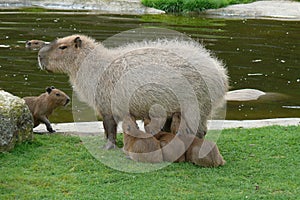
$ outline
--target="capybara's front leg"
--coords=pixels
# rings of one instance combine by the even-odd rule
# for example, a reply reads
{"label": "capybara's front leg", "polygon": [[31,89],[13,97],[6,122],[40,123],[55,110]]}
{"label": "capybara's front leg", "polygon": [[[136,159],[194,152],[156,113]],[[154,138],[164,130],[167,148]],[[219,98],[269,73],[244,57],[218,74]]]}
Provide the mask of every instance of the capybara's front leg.
{"label": "capybara's front leg", "polygon": [[103,147],[108,150],[108,149],[112,149],[116,148],[116,140],[117,128],[117,124],[114,119],[113,116],[104,116],[103,123],[107,140],[107,144]]}
{"label": "capybara's front leg", "polygon": [[48,132],[53,133],[57,131],[53,130],[53,129],[50,123],[50,122],[47,118],[46,116],[42,116],[44,117],[40,117],[41,122],[43,122],[45,124],[48,131]]}

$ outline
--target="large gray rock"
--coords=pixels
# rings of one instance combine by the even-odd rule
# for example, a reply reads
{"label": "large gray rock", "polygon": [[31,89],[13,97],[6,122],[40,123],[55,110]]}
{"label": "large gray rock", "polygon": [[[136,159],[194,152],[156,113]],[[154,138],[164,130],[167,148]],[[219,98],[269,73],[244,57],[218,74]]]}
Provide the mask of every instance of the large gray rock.
{"label": "large gray rock", "polygon": [[9,93],[2,90],[0,90],[0,152],[8,151],[13,149],[16,143],[20,143],[24,141],[33,140],[33,119],[31,114],[24,100]]}

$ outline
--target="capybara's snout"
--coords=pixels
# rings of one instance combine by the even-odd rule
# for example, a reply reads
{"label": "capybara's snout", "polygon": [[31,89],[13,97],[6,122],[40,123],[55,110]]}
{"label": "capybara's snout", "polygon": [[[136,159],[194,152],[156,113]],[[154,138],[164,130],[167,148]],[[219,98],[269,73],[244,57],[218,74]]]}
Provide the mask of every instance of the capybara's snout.
{"label": "capybara's snout", "polygon": [[69,97],[68,96],[64,105],[65,106],[71,101]]}

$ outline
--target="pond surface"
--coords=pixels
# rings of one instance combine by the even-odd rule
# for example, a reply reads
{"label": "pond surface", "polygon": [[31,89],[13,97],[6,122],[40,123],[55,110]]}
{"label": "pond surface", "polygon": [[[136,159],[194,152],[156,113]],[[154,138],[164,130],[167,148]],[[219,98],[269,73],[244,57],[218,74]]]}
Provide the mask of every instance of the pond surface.
{"label": "pond surface", "polygon": [[[150,27],[161,27],[178,31],[200,41],[226,64],[229,72],[231,89],[251,88],[288,95],[285,99],[272,98],[262,101],[240,102],[228,102],[227,107],[227,119],[254,119],[284,117],[300,117],[300,21],[282,21],[255,19],[242,20],[236,19],[208,18],[204,16],[176,16],[168,15],[150,16],[106,15],[89,12],[68,12],[56,11],[30,12],[30,10],[0,10],[0,88],[21,97],[42,94],[46,87],[52,85],[64,91],[72,97],[72,88],[69,83],[67,76],[60,74],[52,74],[39,70],[37,60],[37,51],[32,51],[25,49],[25,40],[38,39],[50,41],[56,38],[78,33],[89,35],[97,40],[101,41],[120,32],[135,28]],[[67,107],[59,109],[51,116],[50,121],[55,122],[73,122],[72,111],[72,105]]]}

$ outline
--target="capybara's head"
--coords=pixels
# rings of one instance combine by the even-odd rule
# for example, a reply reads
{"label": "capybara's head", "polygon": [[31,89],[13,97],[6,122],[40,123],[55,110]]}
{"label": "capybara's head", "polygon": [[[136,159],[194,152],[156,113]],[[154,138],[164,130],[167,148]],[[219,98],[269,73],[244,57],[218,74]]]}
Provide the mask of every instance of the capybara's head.
{"label": "capybara's head", "polygon": [[70,97],[64,93],[64,92],[52,86],[47,88],[46,87],[46,91],[48,95],[48,104],[51,104],[49,105],[55,107],[62,106],[66,106],[70,101]]}
{"label": "capybara's head", "polygon": [[71,74],[76,74],[81,63],[88,54],[94,49],[96,45],[95,40],[83,35],[73,35],[57,39],[53,41],[39,50],[38,57],[39,64],[41,69],[46,70],[52,72],[57,72]]}
{"label": "capybara's head", "polygon": [[46,45],[46,42],[41,40],[28,40],[30,41],[26,41],[25,47],[29,49],[32,49],[37,50],[41,48]]}

